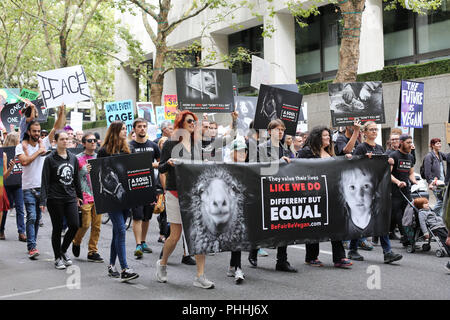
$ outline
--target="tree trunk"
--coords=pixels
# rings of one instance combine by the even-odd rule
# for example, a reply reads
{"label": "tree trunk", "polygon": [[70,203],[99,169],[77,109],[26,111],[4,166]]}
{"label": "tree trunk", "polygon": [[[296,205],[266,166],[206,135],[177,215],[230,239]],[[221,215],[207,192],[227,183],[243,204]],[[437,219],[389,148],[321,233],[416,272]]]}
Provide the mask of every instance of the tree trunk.
{"label": "tree trunk", "polygon": [[365,5],[365,0],[339,0],[338,5],[341,11],[344,23],[340,51],[338,72],[334,81],[335,83],[339,82],[356,82],[358,67],[360,51],[359,46],[360,42],[361,26],[362,15]]}

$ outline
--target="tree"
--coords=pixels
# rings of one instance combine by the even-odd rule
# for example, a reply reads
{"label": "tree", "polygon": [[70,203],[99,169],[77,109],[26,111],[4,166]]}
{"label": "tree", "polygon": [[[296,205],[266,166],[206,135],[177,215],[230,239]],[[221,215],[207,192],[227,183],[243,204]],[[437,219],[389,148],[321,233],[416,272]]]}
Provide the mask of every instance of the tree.
{"label": "tree", "polygon": [[[213,24],[232,17],[233,13],[238,9],[246,7],[253,8],[252,4],[245,0],[235,3],[224,0],[192,0],[186,10],[177,18],[173,20],[168,19],[173,7],[171,0],[160,0],[158,4],[150,4],[143,0],[123,0],[118,2],[118,6],[123,12],[127,9],[132,11],[131,3],[141,11],[141,18],[149,37],[156,48],[156,52],[154,56],[153,67],[150,73],[140,67],[144,59],[144,54],[137,43],[126,29],[122,29],[121,34],[122,39],[126,39],[130,58],[128,62],[121,65],[132,67],[136,77],[142,76],[148,77],[151,84],[151,94],[150,101],[155,105],[161,105],[164,79],[166,73],[177,67],[206,67],[221,63],[230,66],[237,61],[251,61],[251,54],[242,48],[229,55],[218,55],[213,49],[206,53],[204,49],[198,41],[186,46],[174,48],[169,46],[167,40],[170,34],[184,22],[194,18],[206,10],[216,10],[215,18],[204,24],[202,33],[200,37],[205,37],[205,31]],[[157,25],[156,29],[151,27],[151,20]],[[199,58],[203,50],[203,58]]]}
{"label": "tree", "polygon": [[[37,28],[33,19],[24,13],[24,11],[10,6],[5,2],[1,1],[0,5],[0,80],[1,86],[14,87],[20,82],[20,76],[18,75],[21,68],[21,64],[27,59],[23,59],[26,54],[26,50],[31,41],[36,35]],[[24,2],[24,6],[29,6],[29,2]]]}
{"label": "tree", "polygon": [[[22,58],[16,70],[16,78],[22,80],[14,83],[20,87],[37,88],[36,72],[46,70],[61,68],[73,65],[83,65],[90,83],[94,103],[97,109],[105,101],[111,100],[113,96],[114,68],[112,55],[117,52],[117,46],[115,42],[116,24],[114,17],[115,11],[110,1],[102,0],[66,0],[62,1],[56,0],[27,0],[23,1],[11,0],[2,1],[2,6],[11,11],[21,13],[22,19],[29,20],[34,27],[31,40],[23,51]],[[20,33],[16,32],[12,38],[20,44]],[[9,48],[10,54],[16,54],[16,50]]]}
{"label": "tree", "polygon": [[[359,48],[362,19],[362,15],[365,5],[365,0],[338,0],[338,3],[333,2],[342,15],[342,37],[339,58],[339,65],[337,74],[334,82],[355,82],[357,78],[357,74],[360,52]],[[415,12],[422,14],[431,9],[436,10],[440,5],[442,0],[410,0],[406,5],[404,0],[382,0],[387,3],[386,10],[391,10],[396,9],[399,5],[403,7],[407,6]],[[300,26],[305,27],[306,25],[302,19],[308,17],[312,14],[316,15],[320,13],[316,4],[313,4],[307,7],[300,1],[288,1],[289,8],[291,12],[297,19]]]}

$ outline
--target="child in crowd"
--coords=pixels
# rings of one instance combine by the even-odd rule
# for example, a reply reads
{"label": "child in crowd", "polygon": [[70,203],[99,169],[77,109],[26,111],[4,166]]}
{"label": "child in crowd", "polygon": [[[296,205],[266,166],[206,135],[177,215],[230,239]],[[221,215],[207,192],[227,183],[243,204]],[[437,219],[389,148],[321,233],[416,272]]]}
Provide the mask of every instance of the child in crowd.
{"label": "child in crowd", "polygon": [[443,219],[435,213],[430,209],[428,200],[425,198],[418,198],[414,200],[414,205],[419,211],[418,215],[420,227],[426,239],[430,237],[427,227],[433,232],[435,236],[439,237],[440,240],[446,250],[448,255],[450,255],[450,246],[446,244],[448,232],[444,223]]}

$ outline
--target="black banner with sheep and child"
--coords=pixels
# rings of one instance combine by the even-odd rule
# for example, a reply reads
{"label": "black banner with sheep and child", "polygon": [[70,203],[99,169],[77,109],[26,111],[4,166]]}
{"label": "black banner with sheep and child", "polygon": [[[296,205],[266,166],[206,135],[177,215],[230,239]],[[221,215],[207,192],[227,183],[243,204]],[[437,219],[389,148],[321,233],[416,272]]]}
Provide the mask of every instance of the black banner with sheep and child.
{"label": "black banner with sheep and child", "polygon": [[268,163],[238,163],[182,162],[176,165],[177,185],[184,233],[190,255],[213,252],[245,250],[258,246],[267,247],[318,241],[357,239],[366,236],[387,234],[389,230],[391,205],[390,194],[391,183],[389,167],[386,156],[376,156],[371,159],[356,157],[349,159],[339,157],[326,159],[296,159],[288,164],[284,162],[272,163],[270,168]]}

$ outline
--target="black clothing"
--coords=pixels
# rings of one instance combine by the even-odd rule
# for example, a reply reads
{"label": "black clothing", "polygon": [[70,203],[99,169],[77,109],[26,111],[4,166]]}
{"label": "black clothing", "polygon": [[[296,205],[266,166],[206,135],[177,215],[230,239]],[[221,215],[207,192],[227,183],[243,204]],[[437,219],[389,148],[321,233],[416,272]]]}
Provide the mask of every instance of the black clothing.
{"label": "black clothing", "polygon": [[[120,153],[112,154],[107,153],[107,152],[105,148],[106,147],[102,147],[98,150],[97,154],[97,158],[107,157],[111,156],[115,156],[119,155],[128,154],[128,153],[122,150]],[[131,149],[130,151],[132,151]]]}
{"label": "black clothing", "polygon": [[[80,217],[78,211],[77,202],[73,200],[69,202],[53,199],[49,199],[47,205],[52,224],[52,246],[55,259],[60,258],[61,252],[65,253],[72,242],[78,230]],[[61,246],[61,233],[63,229],[63,221],[65,219],[68,227]]]}
{"label": "black clothing", "polygon": [[[413,168],[413,158],[411,154],[405,154],[398,150],[391,153],[390,156],[394,161],[394,163],[392,171],[392,175],[396,178],[401,181],[406,182],[407,186],[404,188],[402,188],[403,193],[408,194],[410,193],[409,189],[410,185],[409,175],[410,173],[410,169]],[[396,195],[400,195],[399,188],[394,182],[392,185],[392,192],[393,196]]]}
{"label": "black clothing", "polygon": [[[345,154],[343,151],[343,150],[346,146],[350,140],[345,134],[340,134],[337,138],[335,144],[335,152],[336,156],[344,156]],[[356,140],[354,148],[352,151],[354,151],[357,146],[359,145],[359,141],[357,140]]]}
{"label": "black clothing", "polygon": [[376,155],[381,155],[385,153],[383,147],[377,144],[374,146],[372,146],[365,142],[363,142],[356,147],[353,153],[353,155],[365,155],[368,153],[372,153]]}
{"label": "black clothing", "polygon": [[41,198],[40,202],[42,206],[46,206],[46,202],[51,199],[55,200],[55,199],[68,202],[76,200],[77,197],[83,200],[83,195],[81,189],[78,170],[79,168],[77,157],[69,152],[67,152],[67,158],[65,159],[58,155],[57,151],[54,151],[45,159],[43,167],[41,186]]}
{"label": "black clothing", "polygon": [[[434,152],[429,152],[425,157],[423,161],[424,168],[425,172],[425,177],[422,177],[426,179],[428,184],[429,184],[433,181],[435,177],[439,179],[440,181],[441,171],[441,163],[443,166],[443,161],[447,159],[444,153],[439,152],[439,159]],[[444,169],[444,178],[445,176],[445,167]]]}
{"label": "black clothing", "polygon": [[[166,190],[171,191],[177,191],[176,182],[175,168],[166,162],[171,158],[178,159],[197,160],[201,160],[201,152],[199,146],[195,145],[193,141],[191,141],[191,154],[186,150],[181,142],[171,140],[167,140],[164,144],[162,149],[160,162],[158,169],[159,173],[167,173],[166,180]],[[177,145],[177,153],[172,154]]]}

